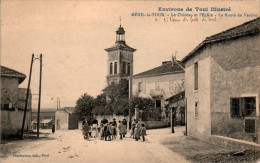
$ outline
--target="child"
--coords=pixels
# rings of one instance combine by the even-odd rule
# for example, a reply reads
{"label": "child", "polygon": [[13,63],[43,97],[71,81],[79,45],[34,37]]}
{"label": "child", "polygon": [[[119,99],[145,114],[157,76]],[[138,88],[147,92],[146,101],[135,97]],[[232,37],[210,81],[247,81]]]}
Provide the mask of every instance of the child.
{"label": "child", "polygon": [[134,138],[134,136],[135,124],[132,124],[130,134],[131,134],[130,137],[131,138],[135,139]]}
{"label": "child", "polygon": [[[111,136],[113,135],[112,122],[110,122],[108,126],[108,137],[111,142]],[[113,137],[112,138],[113,140]]]}
{"label": "child", "polygon": [[112,138],[115,139],[116,139],[117,132],[116,129],[116,124],[112,123],[112,128],[111,126],[112,132]]}
{"label": "child", "polygon": [[144,124],[141,124],[140,131],[140,136],[142,136],[143,140],[144,141],[145,141],[146,129]]}
{"label": "child", "polygon": [[134,132],[135,139],[137,142],[140,138],[140,125],[137,123],[135,127]]}
{"label": "child", "polygon": [[126,128],[124,124],[120,121],[119,122],[119,126],[118,127],[121,141],[123,138],[123,136],[126,132]]}
{"label": "child", "polygon": [[109,136],[109,129],[108,124],[105,124],[104,127],[104,132],[103,130],[104,134],[105,141],[107,141],[107,137]]}

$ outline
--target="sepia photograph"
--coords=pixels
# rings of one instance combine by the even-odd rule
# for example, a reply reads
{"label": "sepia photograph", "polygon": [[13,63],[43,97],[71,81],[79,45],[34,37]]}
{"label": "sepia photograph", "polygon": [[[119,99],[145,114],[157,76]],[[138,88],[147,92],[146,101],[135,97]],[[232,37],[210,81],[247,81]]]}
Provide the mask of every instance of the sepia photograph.
{"label": "sepia photograph", "polygon": [[66,162],[85,163],[136,163],[237,162],[260,163],[260,0],[217,0],[213,1],[201,0],[170,0],[164,1],[126,0],[0,0],[0,56],[1,88],[0,163],[62,163]]}

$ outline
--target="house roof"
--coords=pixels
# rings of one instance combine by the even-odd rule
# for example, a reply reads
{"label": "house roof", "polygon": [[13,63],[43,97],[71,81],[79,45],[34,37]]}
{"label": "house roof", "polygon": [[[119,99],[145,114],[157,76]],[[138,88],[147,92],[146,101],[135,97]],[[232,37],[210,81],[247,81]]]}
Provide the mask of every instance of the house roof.
{"label": "house roof", "polygon": [[8,68],[4,66],[0,66],[1,68],[1,78],[2,76],[9,77],[14,77],[19,79],[19,84],[23,82],[25,80],[26,76],[26,75],[15,70]]}
{"label": "house roof", "polygon": [[147,77],[152,76],[164,75],[169,74],[176,73],[180,73],[184,72],[183,65],[181,62],[176,60],[177,63],[172,64],[172,62],[170,61],[166,62],[160,66],[154,68],[144,72],[134,75],[133,78]]}
{"label": "house roof", "polygon": [[212,44],[218,42],[224,41],[225,40],[232,39],[244,36],[250,35],[254,35],[258,33],[259,33],[260,25],[260,17],[259,17],[255,19],[247,22],[235,27],[231,28],[227,30],[211,36],[206,38],[203,42],[202,42],[193,50],[186,56],[182,59],[183,64],[184,63],[196,55],[196,51],[202,48],[207,44]]}
{"label": "house roof", "polygon": [[76,113],[76,111],[75,107],[67,107],[59,109],[56,111],[64,111],[70,114]]}

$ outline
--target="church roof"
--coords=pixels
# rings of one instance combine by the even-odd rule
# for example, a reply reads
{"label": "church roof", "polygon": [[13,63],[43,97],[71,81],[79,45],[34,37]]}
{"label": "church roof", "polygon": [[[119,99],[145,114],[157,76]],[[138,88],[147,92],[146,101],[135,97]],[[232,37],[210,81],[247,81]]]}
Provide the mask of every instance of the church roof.
{"label": "church roof", "polygon": [[233,39],[244,36],[253,35],[259,33],[260,25],[260,17],[259,17],[255,19],[247,22],[235,27],[231,28],[227,30],[211,36],[206,38],[202,43],[201,43],[192,51],[186,56],[182,59],[183,64],[184,63],[196,54],[195,52],[200,49],[204,47],[207,44],[212,44],[218,42],[224,41],[229,39]]}
{"label": "church roof", "polygon": [[117,41],[112,47],[105,49],[107,52],[114,50],[118,50],[119,49],[131,51],[133,52],[137,50],[135,49],[130,47],[123,41]]}
{"label": "church roof", "polygon": [[167,61],[169,62],[163,62],[163,64],[162,65],[149,70],[135,75],[134,74],[133,78],[138,78],[143,77],[156,76],[169,74],[176,73],[184,73],[184,69],[180,66],[184,66],[183,65],[180,61],[175,61],[179,63],[173,63],[173,65],[171,61]]}
{"label": "church roof", "polygon": [[9,77],[14,77],[19,79],[19,84],[23,82],[25,80],[26,76],[26,75],[15,70],[8,68],[4,66],[0,66],[1,68],[1,78],[2,76]]}

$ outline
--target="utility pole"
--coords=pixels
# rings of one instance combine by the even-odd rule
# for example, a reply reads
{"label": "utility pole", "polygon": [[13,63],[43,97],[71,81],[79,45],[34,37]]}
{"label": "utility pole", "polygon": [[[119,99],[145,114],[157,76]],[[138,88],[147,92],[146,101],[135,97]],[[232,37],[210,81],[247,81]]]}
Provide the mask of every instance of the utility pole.
{"label": "utility pole", "polygon": [[42,74],[42,54],[40,54],[40,73],[39,88],[39,95],[38,106],[38,110],[37,125],[37,138],[39,138],[39,128],[40,114],[40,110],[41,96],[41,88]]}
{"label": "utility pole", "polygon": [[129,129],[131,129],[131,114],[132,100],[132,75],[130,75],[129,82]]}
{"label": "utility pole", "polygon": [[32,69],[34,58],[34,54],[32,54],[31,64],[30,68],[30,72],[29,77],[28,84],[26,97],[25,106],[23,120],[21,132],[21,138],[23,138],[23,134],[25,122],[27,109],[29,95],[30,89],[30,85],[31,79]]}

